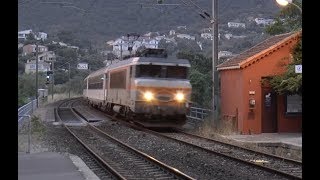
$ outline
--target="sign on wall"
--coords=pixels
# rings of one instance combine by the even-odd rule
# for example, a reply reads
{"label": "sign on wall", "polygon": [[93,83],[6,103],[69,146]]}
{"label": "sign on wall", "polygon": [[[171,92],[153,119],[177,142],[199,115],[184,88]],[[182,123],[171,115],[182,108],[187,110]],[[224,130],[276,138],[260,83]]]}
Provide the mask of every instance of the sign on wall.
{"label": "sign on wall", "polygon": [[302,73],[302,65],[295,65],[295,73]]}
{"label": "sign on wall", "polygon": [[87,71],[88,67],[88,64],[86,63],[78,63],[77,68],[78,69],[86,69]]}

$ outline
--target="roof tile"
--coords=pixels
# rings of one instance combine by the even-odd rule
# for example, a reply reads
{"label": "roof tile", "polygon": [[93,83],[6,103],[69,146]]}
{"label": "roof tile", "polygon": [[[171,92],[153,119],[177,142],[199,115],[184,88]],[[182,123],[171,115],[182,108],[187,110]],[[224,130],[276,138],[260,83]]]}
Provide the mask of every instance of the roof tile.
{"label": "roof tile", "polygon": [[241,62],[242,62],[255,55],[269,48],[274,45],[295,34],[299,34],[296,32],[289,32],[291,33],[287,33],[273,36],[265,40],[249,49],[232,58],[217,66],[219,68],[235,66],[239,66]]}

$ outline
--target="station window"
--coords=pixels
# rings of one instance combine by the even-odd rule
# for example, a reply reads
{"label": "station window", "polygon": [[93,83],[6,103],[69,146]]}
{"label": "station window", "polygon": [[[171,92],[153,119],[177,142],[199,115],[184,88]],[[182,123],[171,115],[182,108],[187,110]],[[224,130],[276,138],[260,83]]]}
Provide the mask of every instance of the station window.
{"label": "station window", "polygon": [[287,95],[286,98],[286,113],[289,114],[302,113],[302,96],[298,95]]}

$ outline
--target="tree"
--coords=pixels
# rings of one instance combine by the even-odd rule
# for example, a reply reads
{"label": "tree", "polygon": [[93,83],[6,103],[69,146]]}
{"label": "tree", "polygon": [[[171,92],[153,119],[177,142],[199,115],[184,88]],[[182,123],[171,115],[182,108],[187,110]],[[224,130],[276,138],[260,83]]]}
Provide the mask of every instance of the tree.
{"label": "tree", "polygon": [[302,95],[302,74],[300,73],[295,73],[295,65],[303,64],[302,63],[302,47],[301,38],[293,50],[293,62],[291,63],[287,66],[287,70],[284,74],[272,77],[270,81],[270,84],[272,88],[279,94],[287,94],[291,95],[296,94]]}
{"label": "tree", "polygon": [[[30,73],[32,74],[24,74],[18,75],[18,101],[19,105],[26,103],[27,99],[30,97],[35,96],[36,85],[35,84],[35,73]],[[45,87],[45,74],[41,72],[38,75],[38,83],[39,81],[38,87],[39,89]]]}
{"label": "tree", "polygon": [[[276,19],[274,24],[267,26],[265,30],[268,34],[273,35],[284,33],[301,29],[302,22],[302,18],[300,10],[298,8],[291,4],[289,4],[289,5],[281,10]],[[299,2],[295,1],[294,3],[301,7],[301,2]]]}
{"label": "tree", "polygon": [[[275,76],[270,79],[270,84],[273,89],[279,94],[290,94],[288,95],[297,94],[302,95],[302,74],[295,73],[295,65],[302,64],[302,37],[301,37],[292,52],[293,56],[293,60],[292,63],[288,64],[286,72],[284,74]],[[280,12],[279,16],[274,24],[267,27],[266,32],[272,35],[279,34],[296,30],[301,29],[301,19],[302,21],[301,13],[298,8],[291,4]],[[301,7],[301,3],[296,2],[294,3]]]}
{"label": "tree", "polygon": [[199,106],[201,106],[205,108],[207,108],[211,107],[212,91],[212,62],[211,58],[208,58],[201,54],[197,54],[190,52],[183,51],[177,53],[177,58],[182,59],[187,59],[189,60],[191,64],[190,75],[190,82],[192,86],[192,93],[191,98],[192,102]]}

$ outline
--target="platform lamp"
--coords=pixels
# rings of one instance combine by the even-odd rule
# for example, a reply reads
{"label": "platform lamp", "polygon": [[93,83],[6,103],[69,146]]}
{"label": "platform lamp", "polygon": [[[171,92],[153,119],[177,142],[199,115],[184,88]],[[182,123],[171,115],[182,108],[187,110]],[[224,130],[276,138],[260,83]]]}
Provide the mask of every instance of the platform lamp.
{"label": "platform lamp", "polygon": [[277,3],[282,6],[288,6],[286,5],[291,4],[297,7],[300,11],[302,14],[302,10],[301,7],[300,7],[296,4],[292,2],[294,1],[290,0],[276,0]]}

